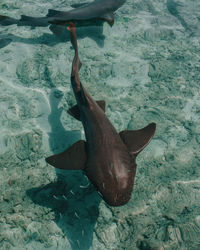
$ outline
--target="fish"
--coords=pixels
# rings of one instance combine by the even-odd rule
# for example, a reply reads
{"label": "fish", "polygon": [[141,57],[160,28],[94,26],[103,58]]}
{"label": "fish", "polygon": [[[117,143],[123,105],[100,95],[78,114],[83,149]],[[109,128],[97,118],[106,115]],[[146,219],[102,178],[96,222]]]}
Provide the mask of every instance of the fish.
{"label": "fish", "polygon": [[95,187],[106,203],[111,206],[120,206],[124,205],[130,200],[133,188],[137,165],[136,160],[137,155],[143,150],[153,137],[156,129],[156,123],[151,123],[142,129],[136,130],[124,130],[118,133],[108,118],[105,113],[105,108],[106,104],[104,100],[95,101],[82,84],[79,75],[79,71],[82,65],[78,52],[78,46],[76,34],[76,28],[74,24],[70,22],[68,29],[70,32],[71,41],[75,51],[75,54],[73,60],[71,74],[71,83],[77,104],[68,110],[69,114],[78,120],[82,122],[86,140],[79,140],[63,152],[46,158],[46,162],[56,168],[67,170],[82,170],[84,173]]}
{"label": "fish", "polygon": [[68,11],[61,11],[57,10],[49,9],[47,15],[43,17],[33,17],[25,15],[21,15],[21,19],[16,19],[8,16],[0,15],[0,24],[6,26],[15,24],[19,26],[45,27],[51,24],[62,25],[67,25],[73,21],[77,26],[82,26],[95,25],[93,24],[99,25],[99,21],[106,21],[111,27],[114,23],[114,12],[124,4],[126,0],[98,0],[100,1],[95,1],[91,3],[85,3],[72,5],[76,8]]}

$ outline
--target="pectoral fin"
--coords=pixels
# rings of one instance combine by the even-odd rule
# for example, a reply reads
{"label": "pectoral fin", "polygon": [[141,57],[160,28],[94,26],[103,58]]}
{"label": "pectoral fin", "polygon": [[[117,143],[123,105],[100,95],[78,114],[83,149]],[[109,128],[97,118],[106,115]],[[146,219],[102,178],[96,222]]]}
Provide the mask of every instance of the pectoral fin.
{"label": "pectoral fin", "polygon": [[[68,113],[76,119],[80,121],[80,111],[78,105],[76,105],[74,106],[68,110]],[[104,100],[99,100],[95,102],[97,102],[97,103],[101,108],[105,113],[105,106],[106,104]]]}
{"label": "pectoral fin", "polygon": [[111,26],[114,24],[114,15],[111,11],[111,13],[104,14],[102,17],[101,15],[101,19],[104,20]]}
{"label": "pectoral fin", "polygon": [[49,26],[49,28],[53,34],[54,34],[58,37],[62,37],[63,33],[67,30],[66,29],[64,26],[52,24]]}
{"label": "pectoral fin", "polygon": [[143,150],[150,141],[152,138],[154,134],[156,129],[156,124],[154,123],[152,123],[147,126],[139,130],[125,130],[120,132],[119,134],[124,143],[132,154],[137,155]]}
{"label": "pectoral fin", "polygon": [[86,142],[82,140],[80,140],[74,144],[62,153],[58,154],[48,157],[45,159],[47,163],[48,163],[56,168],[62,169],[65,170],[83,170],[85,167],[85,165],[87,157],[85,144]]}

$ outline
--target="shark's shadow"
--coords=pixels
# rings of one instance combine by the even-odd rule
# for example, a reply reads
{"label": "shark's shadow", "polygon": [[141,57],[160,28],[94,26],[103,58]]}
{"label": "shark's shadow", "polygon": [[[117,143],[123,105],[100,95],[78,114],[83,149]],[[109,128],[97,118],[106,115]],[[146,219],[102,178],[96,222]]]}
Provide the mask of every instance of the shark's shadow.
{"label": "shark's shadow", "polygon": [[49,134],[49,143],[51,151],[55,154],[56,153],[63,151],[68,147],[72,145],[75,142],[80,139],[81,135],[81,134],[80,130],[68,131],[65,129],[61,121],[61,116],[63,112],[63,109],[59,107],[59,104],[63,95],[63,93],[59,90],[55,88],[53,88],[50,93],[49,100],[50,105],[51,109],[51,112],[48,117],[48,121],[50,125],[51,129],[51,131]]}
{"label": "shark's shadow", "polygon": [[[12,42],[18,43],[33,44],[44,44],[48,46],[53,46],[59,43],[62,43],[70,41],[70,35],[69,31],[67,31],[66,27],[57,25],[52,25],[51,24],[50,29],[53,33],[54,34],[47,33],[45,33],[41,36],[36,38],[25,38],[21,37],[11,34],[5,34],[1,33],[0,36],[0,48],[6,47],[6,46]],[[103,34],[103,22],[99,21],[98,25],[85,26],[77,27],[77,33],[78,39],[83,39],[87,37],[88,37],[95,41],[96,43],[99,47],[103,47],[104,45],[105,36]]]}
{"label": "shark's shadow", "polygon": [[[55,216],[55,220],[56,224],[60,227],[62,231],[68,240],[73,250],[86,250],[90,249],[93,240],[94,228],[99,212],[99,208],[100,198],[97,193],[94,189],[92,185],[88,185],[87,181],[81,173],[77,173],[76,171],[71,171],[74,173],[67,173],[64,177],[58,176],[57,182],[51,183],[47,185],[27,190],[27,194],[31,199],[35,203],[41,206],[49,208],[54,212]],[[81,184],[83,185],[84,180],[86,188],[80,188]]]}
{"label": "shark's shadow", "polygon": [[[80,171],[64,171],[56,169],[57,177],[57,181],[47,185],[27,190],[27,194],[33,202],[42,206],[50,208],[55,212],[55,221],[70,242],[71,247],[75,250],[79,249],[84,250],[88,250],[91,246],[93,238],[94,226],[98,217],[98,209],[101,199],[95,190],[92,184],[90,184],[86,176]],[[51,113],[48,118],[49,123],[51,126],[51,132],[49,135],[49,141],[52,152],[55,153],[62,151],[68,147],[76,141],[80,139],[80,131],[66,131],[61,122],[62,109],[59,108],[59,104],[62,97],[62,92],[56,89],[52,89],[50,96]]]}

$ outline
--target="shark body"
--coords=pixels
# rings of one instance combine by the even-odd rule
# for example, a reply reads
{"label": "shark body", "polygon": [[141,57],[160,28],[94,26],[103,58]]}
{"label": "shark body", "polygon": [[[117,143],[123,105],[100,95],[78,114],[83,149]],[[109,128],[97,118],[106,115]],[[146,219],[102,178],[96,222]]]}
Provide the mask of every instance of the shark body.
{"label": "shark body", "polygon": [[107,203],[112,206],[120,206],[126,204],[130,199],[133,188],[136,171],[136,157],[149,142],[153,136],[156,128],[156,124],[152,123],[140,130],[125,130],[118,133],[105,114],[105,101],[95,101],[86,90],[80,81],[78,72],[81,66],[78,54],[78,49],[75,26],[71,24],[69,28],[71,35],[71,40],[75,50],[75,54],[72,66],[71,78],[71,82],[77,104],[68,111],[71,115],[82,122],[85,131],[86,141],[82,140],[78,141],[65,151],[63,153],[51,156],[45,160],[54,167],[66,170],[83,170],[86,175],[96,188]]}
{"label": "shark body", "polygon": [[5,26],[10,25],[16,24],[20,26],[45,27],[51,24],[63,25],[67,25],[68,23],[73,21],[77,26],[85,26],[90,25],[98,21],[106,21],[112,26],[114,22],[114,12],[124,4],[126,0],[100,0],[90,3],[85,3],[74,5],[74,9],[67,11],[61,11],[49,9],[48,14],[44,17],[34,17],[23,15],[22,14],[21,19],[17,19],[2,15],[0,15],[0,24]]}

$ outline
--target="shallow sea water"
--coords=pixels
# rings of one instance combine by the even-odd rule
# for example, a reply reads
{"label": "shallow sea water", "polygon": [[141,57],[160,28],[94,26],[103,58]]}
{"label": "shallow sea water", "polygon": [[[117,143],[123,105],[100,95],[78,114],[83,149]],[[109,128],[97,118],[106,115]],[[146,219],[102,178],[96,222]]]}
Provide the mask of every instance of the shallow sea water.
{"label": "shallow sea water", "polygon": [[[0,249],[32,249],[115,250],[182,249],[195,250],[200,249],[200,156],[199,152],[200,136],[200,0],[129,0],[115,13],[115,23],[112,28],[106,23],[101,27],[78,28],[78,38],[80,58],[83,64],[80,73],[81,80],[88,91],[96,99],[104,99],[106,103],[106,113],[118,131],[126,129],[139,129],[151,122],[157,122],[156,133],[152,141],[137,158],[138,165],[135,185],[131,200],[127,205],[117,208],[109,207],[99,196],[80,171],[57,171],[45,162],[45,157],[62,151],[84,136],[82,125],[65,112],[76,103],[70,84],[71,65],[74,53],[66,30],[60,39],[52,34],[48,27],[42,28],[19,27],[15,26],[0,27],[0,184]],[[77,1],[49,0],[0,0],[0,14],[18,18],[22,14],[36,16],[45,16],[48,9],[68,10]]]}

